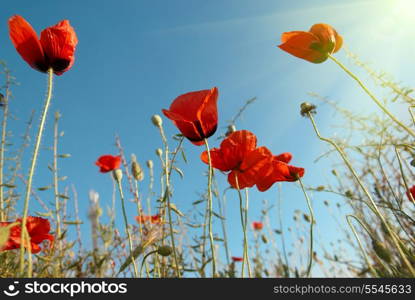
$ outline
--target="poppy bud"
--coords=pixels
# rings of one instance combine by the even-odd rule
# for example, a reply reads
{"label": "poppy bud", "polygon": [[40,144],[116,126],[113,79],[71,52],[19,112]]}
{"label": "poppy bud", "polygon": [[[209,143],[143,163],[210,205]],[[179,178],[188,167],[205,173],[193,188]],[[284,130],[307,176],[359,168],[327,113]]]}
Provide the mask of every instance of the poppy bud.
{"label": "poppy bud", "polygon": [[144,178],[144,174],[142,169],[140,165],[136,160],[136,156],[133,154],[131,155],[132,159],[132,163],[131,170],[133,176],[135,180],[140,181],[142,181]]}
{"label": "poppy bud", "polygon": [[163,152],[161,148],[157,148],[156,151],[156,155],[160,157],[162,156]]}
{"label": "poppy bud", "polygon": [[265,235],[261,235],[261,240],[262,238],[263,243],[266,243],[264,244],[268,243],[268,240],[266,236]]}
{"label": "poppy bud", "polygon": [[316,107],[315,105],[308,102],[303,102],[300,107],[301,111],[300,109],[301,116],[306,117],[310,114],[316,114]]}
{"label": "poppy bud", "polygon": [[160,128],[161,128],[162,124],[162,119],[159,115],[155,114],[156,115],[153,115],[151,119],[153,124],[157,127]]}
{"label": "poppy bud", "polygon": [[113,170],[113,176],[114,178],[117,182],[121,182],[123,174],[122,175],[122,170],[120,169],[117,169]]}
{"label": "poppy bud", "polygon": [[148,160],[146,163],[148,168],[151,169],[153,168],[153,161],[152,160]]}
{"label": "poppy bud", "polygon": [[373,249],[378,256],[383,260],[388,263],[390,263],[392,259],[391,258],[390,252],[386,249],[385,245],[381,242],[376,240],[372,240],[372,245]]}
{"label": "poppy bud", "polygon": [[60,119],[61,115],[58,110],[57,112],[56,110],[55,115],[55,120],[56,120]]}
{"label": "poppy bud", "polygon": [[311,223],[311,217],[308,215],[304,213],[303,216],[304,220],[309,223]]}
{"label": "poppy bud", "polygon": [[410,161],[411,166],[415,167],[415,157],[414,159],[412,159],[411,163]]}
{"label": "poppy bud", "polygon": [[232,133],[236,131],[236,128],[234,124],[230,125],[229,124],[227,131],[225,135],[228,136]]}
{"label": "poppy bud", "polygon": [[161,246],[157,249],[157,253],[162,256],[166,256],[164,257],[171,255],[172,251],[173,251],[171,247],[166,245],[165,246]]}

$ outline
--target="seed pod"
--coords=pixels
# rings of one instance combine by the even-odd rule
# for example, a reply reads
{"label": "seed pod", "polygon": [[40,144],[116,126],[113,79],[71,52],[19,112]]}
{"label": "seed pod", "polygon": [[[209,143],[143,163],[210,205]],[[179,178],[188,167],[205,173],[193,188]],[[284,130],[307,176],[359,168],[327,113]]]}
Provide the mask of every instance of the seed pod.
{"label": "seed pod", "polygon": [[235,125],[231,124],[233,125],[229,125],[227,131],[225,135],[228,136],[232,133],[236,131],[236,129]]}
{"label": "seed pod", "polygon": [[373,249],[378,256],[383,260],[388,263],[390,263],[392,260],[390,252],[386,249],[385,245],[381,242],[376,240],[372,240],[372,245]]}
{"label": "seed pod", "polygon": [[171,247],[166,245],[165,246],[161,246],[157,249],[157,253],[162,256],[166,256],[164,257],[171,255],[172,251],[173,251]]}
{"label": "seed pod", "polygon": [[315,105],[308,102],[303,102],[300,106],[300,110],[301,116],[306,117],[310,115],[308,114],[316,114],[316,107]]}
{"label": "seed pod", "polygon": [[162,118],[158,115],[156,114],[152,116],[151,120],[154,125],[159,128],[161,128],[162,124]]}
{"label": "seed pod", "polygon": [[146,163],[148,168],[151,169],[153,168],[153,161],[152,160],[148,160]]}
{"label": "seed pod", "polygon": [[113,176],[114,178],[117,182],[121,182],[123,174],[122,175],[122,170],[120,169],[117,169],[113,170]]}
{"label": "seed pod", "polygon": [[267,244],[268,242],[268,240],[266,236],[265,235],[261,235],[261,240],[262,238],[263,243]]}
{"label": "seed pod", "polygon": [[304,213],[303,216],[304,220],[309,223],[311,222],[311,217],[307,214]]}
{"label": "seed pod", "polygon": [[131,156],[132,160],[131,171],[133,176],[135,180],[140,181],[142,181],[144,178],[144,173],[139,163],[137,162],[136,157],[133,153]]}
{"label": "seed pod", "polygon": [[163,153],[163,150],[161,148],[157,148],[156,151],[156,155],[159,157],[161,157]]}

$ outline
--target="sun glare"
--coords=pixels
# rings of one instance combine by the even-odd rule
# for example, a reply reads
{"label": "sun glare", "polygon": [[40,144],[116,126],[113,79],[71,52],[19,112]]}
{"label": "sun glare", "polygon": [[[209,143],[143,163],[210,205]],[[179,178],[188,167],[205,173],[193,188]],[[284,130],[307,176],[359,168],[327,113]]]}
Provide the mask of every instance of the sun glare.
{"label": "sun glare", "polygon": [[396,17],[401,18],[402,18],[404,22],[408,21],[409,20],[413,21],[415,18],[415,0],[396,0],[394,5],[393,6],[393,13]]}

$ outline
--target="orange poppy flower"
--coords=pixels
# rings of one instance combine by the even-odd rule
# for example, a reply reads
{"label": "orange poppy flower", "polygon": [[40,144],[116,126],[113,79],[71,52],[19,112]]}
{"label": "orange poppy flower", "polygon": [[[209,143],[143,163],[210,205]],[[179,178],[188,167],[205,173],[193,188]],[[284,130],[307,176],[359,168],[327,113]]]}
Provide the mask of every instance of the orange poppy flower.
{"label": "orange poppy flower", "polygon": [[265,191],[269,189],[275,182],[286,181],[290,182],[298,180],[298,178],[303,177],[305,172],[304,168],[297,167],[287,164],[291,159],[292,155],[289,153],[284,153],[273,157],[258,173],[260,178],[257,179],[256,184],[259,191]]}
{"label": "orange poppy flower", "polygon": [[75,58],[74,55],[75,49],[78,42],[76,34],[74,30],[71,26],[68,20],[64,20],[53,26],[47,28],[42,31],[39,39],[35,31],[29,23],[22,16],[16,15],[9,19],[9,34],[13,44],[20,55],[31,67],[41,72],[45,72],[51,67],[56,75],[61,75],[72,67]]}
{"label": "orange poppy flower", "polygon": [[172,120],[175,125],[186,138],[196,145],[204,145],[204,139],[208,138],[216,132],[218,120],[217,105],[218,93],[218,89],[215,87],[209,90],[204,90],[191,92],[181,95],[174,100],[168,110],[164,109],[162,110],[165,116]]}
{"label": "orange poppy flower", "polygon": [[[232,187],[241,189],[255,185],[257,178],[257,174],[260,169],[266,165],[267,161],[272,157],[272,153],[265,147],[261,147],[257,148],[257,140],[254,134],[246,130],[240,130],[232,133],[222,141],[219,148],[214,148],[210,151],[212,166],[215,168],[225,172],[230,172],[228,175],[228,181]],[[207,151],[204,151],[201,156],[201,160],[207,164],[208,164],[208,158]]]}
{"label": "orange poppy flower", "polygon": [[[52,245],[55,238],[49,234],[50,230],[50,225],[49,220],[38,217],[34,217],[30,216],[27,219],[26,227],[30,238],[30,242],[31,252],[35,254],[42,250],[39,245],[45,240],[49,240]],[[10,229],[10,235],[8,240],[6,244],[2,250],[11,250],[20,248],[21,242],[21,225],[22,224],[17,224]],[[0,226],[8,226],[15,222],[0,222]],[[15,221],[21,223],[21,217]],[[24,248],[28,248],[26,244]]]}
{"label": "orange poppy flower", "polygon": [[243,258],[241,257],[237,257],[233,256],[231,257],[233,262],[242,262],[243,260]]}
{"label": "orange poppy flower", "polygon": [[99,157],[97,161],[95,163],[99,168],[100,166],[100,172],[104,173],[112,171],[119,168],[121,164],[121,158],[120,156],[104,155],[100,157]]}
{"label": "orange poppy flower", "polygon": [[252,225],[253,229],[258,231],[263,229],[263,223],[261,222],[253,222]]}
{"label": "orange poppy flower", "polygon": [[161,216],[159,214],[151,216],[145,215],[136,216],[136,221],[140,224],[144,224],[148,222],[150,222],[152,224],[160,224],[161,222]]}
{"label": "orange poppy flower", "polygon": [[282,44],[277,47],[295,56],[313,63],[323,63],[328,57],[328,55],[335,53],[340,49],[343,43],[342,37],[338,34],[334,28],[327,24],[314,24],[308,32],[302,31],[295,31],[283,33],[281,38]]}

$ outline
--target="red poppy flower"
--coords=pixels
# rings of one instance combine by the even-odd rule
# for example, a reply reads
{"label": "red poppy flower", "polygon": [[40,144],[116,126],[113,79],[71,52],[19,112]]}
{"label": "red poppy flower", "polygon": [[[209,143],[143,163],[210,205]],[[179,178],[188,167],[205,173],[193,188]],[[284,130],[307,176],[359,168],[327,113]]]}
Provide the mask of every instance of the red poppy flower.
{"label": "red poppy flower", "polygon": [[217,105],[218,93],[218,89],[215,87],[209,90],[204,90],[191,92],[181,95],[174,100],[168,110],[164,109],[162,110],[165,116],[172,120],[175,125],[186,138],[196,145],[204,145],[204,139],[208,138],[216,132],[218,120]]}
{"label": "red poppy flower", "polygon": [[[407,196],[410,201],[415,201],[415,185],[411,187],[407,192]],[[412,199],[411,197],[412,195]]]}
{"label": "red poppy flower", "polygon": [[100,157],[99,158],[95,163],[99,168],[100,166],[100,172],[104,173],[112,171],[119,168],[121,164],[121,158],[120,156],[104,155]]}
{"label": "red poppy flower", "polygon": [[259,191],[265,191],[269,189],[275,182],[286,181],[290,182],[298,180],[298,178],[303,177],[305,172],[304,168],[297,167],[287,164],[291,159],[292,155],[289,153],[284,153],[277,156],[274,156],[263,168],[259,170],[258,175],[256,182],[257,187]]}
{"label": "red poppy flower", "polygon": [[233,256],[231,257],[233,262],[242,262],[243,260],[243,258],[241,257],[235,257]]}
{"label": "red poppy flower", "polygon": [[[232,133],[222,141],[220,148],[214,148],[210,151],[212,166],[215,168],[225,172],[230,172],[228,175],[228,181],[232,187],[241,189],[255,185],[258,171],[266,164],[268,160],[272,158],[272,153],[265,147],[261,147],[257,148],[257,140],[254,134],[246,130],[240,130]],[[201,160],[207,164],[208,164],[208,158],[207,151],[204,151],[201,156]]]}
{"label": "red poppy flower", "polygon": [[253,222],[252,225],[253,229],[258,231],[263,229],[263,223],[261,222]]}
{"label": "red poppy flower", "polygon": [[16,15],[9,19],[9,34],[13,44],[20,55],[31,67],[41,72],[45,72],[51,67],[56,75],[61,75],[72,67],[74,60],[74,54],[76,46],[78,42],[76,34],[74,30],[71,26],[68,20],[64,20],[53,26],[47,28],[42,31],[39,39],[35,31],[29,23],[22,16]]}
{"label": "red poppy flower", "polygon": [[295,56],[313,63],[323,63],[328,57],[328,55],[335,53],[341,48],[343,41],[342,37],[338,34],[334,28],[327,24],[314,24],[308,32],[302,31],[283,32],[281,39],[283,43],[277,47]]}
{"label": "red poppy flower", "polygon": [[145,215],[136,216],[136,221],[140,224],[144,224],[148,222],[150,222],[152,224],[160,224],[161,222],[161,216],[159,214],[151,216]]}
{"label": "red poppy flower", "polygon": [[[30,239],[31,252],[35,254],[42,250],[39,245],[45,240],[49,240],[52,245],[54,240],[53,236],[49,234],[50,230],[50,225],[49,220],[38,217],[34,217],[28,216],[26,226]],[[10,229],[10,235],[8,241],[2,250],[11,250],[20,248],[21,242],[21,219],[20,218],[15,221],[20,223],[14,226]],[[8,226],[15,222],[0,222],[0,226]],[[28,248],[26,244],[24,248]]]}

